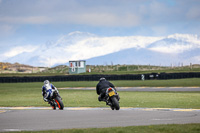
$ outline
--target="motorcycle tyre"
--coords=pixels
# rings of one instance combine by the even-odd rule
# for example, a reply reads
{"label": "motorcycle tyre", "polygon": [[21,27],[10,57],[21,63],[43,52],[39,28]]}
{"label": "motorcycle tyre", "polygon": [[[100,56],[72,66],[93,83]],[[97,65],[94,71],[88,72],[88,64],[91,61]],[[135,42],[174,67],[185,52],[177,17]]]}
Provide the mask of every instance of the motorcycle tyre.
{"label": "motorcycle tyre", "polygon": [[62,110],[64,109],[64,105],[62,101],[58,96],[57,98],[56,96],[55,101],[57,104],[59,109]]}
{"label": "motorcycle tyre", "polygon": [[[111,97],[113,107],[117,110],[121,109],[120,108],[118,100],[117,101],[116,97],[112,96],[114,97]],[[111,108],[112,110],[112,107]]]}

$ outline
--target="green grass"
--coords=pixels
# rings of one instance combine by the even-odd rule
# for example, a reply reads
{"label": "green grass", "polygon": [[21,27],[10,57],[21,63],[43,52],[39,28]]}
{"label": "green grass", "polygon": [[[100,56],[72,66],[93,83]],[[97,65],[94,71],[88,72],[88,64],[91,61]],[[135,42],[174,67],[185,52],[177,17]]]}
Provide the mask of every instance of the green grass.
{"label": "green grass", "polygon": [[[200,102],[200,93],[198,92],[119,92],[121,98],[120,102],[120,106],[123,107],[136,107],[169,108],[190,108],[199,109],[200,107],[199,100]],[[4,92],[0,94],[1,98],[0,106],[50,106],[42,100],[41,92],[39,89],[36,91],[26,90],[22,90],[23,92],[19,91],[21,92],[14,93],[14,91],[10,91]],[[60,90],[60,95],[62,96],[65,107],[107,107],[104,102],[98,102],[97,97],[98,97],[95,91],[91,90]]]}
{"label": "green grass", "polygon": [[[200,92],[127,92],[119,92],[121,98],[120,103],[120,107],[143,107],[164,108],[194,108],[199,109],[200,107],[199,100],[200,102]],[[38,83],[0,83],[0,106],[50,106],[43,101],[41,93],[41,88],[43,84],[42,82]],[[97,98],[98,96],[95,90],[59,90],[61,96],[62,96],[65,107],[106,107],[105,102],[98,102]],[[130,86],[134,86],[132,87],[139,86],[180,86],[199,86],[199,79],[182,79],[178,80],[170,80],[162,81],[158,80],[148,81],[112,81],[117,87],[124,86],[122,87]],[[53,82],[54,85],[59,88],[68,87],[95,87],[98,82],[95,81],[91,82],[84,82]]]}
{"label": "green grass", "polygon": [[[150,87],[184,87],[199,86],[200,88],[200,78],[190,78],[186,79],[182,79],[164,80],[143,80],[145,81],[139,80],[120,80],[110,81],[117,87]],[[98,82],[99,81],[82,81],[76,82],[78,81],[74,81],[70,82],[54,82],[52,83],[59,87],[95,87]]]}
{"label": "green grass", "polygon": [[123,86],[130,87],[184,87],[199,86],[200,88],[200,78],[191,78],[189,79],[181,79],[165,80],[147,80],[143,81],[139,80],[135,80],[131,81],[132,80],[126,81],[111,81],[118,87],[125,87]]}
{"label": "green grass", "polygon": [[199,133],[200,131],[200,124],[170,124],[168,125],[158,125],[140,126],[135,126],[121,127],[103,128],[96,128],[78,129],[70,129],[60,130],[42,131],[22,131],[19,133],[33,133],[37,132],[42,133],[78,133],[111,133],[109,132],[118,133]]}

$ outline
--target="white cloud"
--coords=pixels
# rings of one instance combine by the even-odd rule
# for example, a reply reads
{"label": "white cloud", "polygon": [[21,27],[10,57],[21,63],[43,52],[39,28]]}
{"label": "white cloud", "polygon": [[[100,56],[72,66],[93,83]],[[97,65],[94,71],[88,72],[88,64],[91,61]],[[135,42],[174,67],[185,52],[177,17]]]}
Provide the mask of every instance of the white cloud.
{"label": "white cloud", "polygon": [[[148,49],[155,51],[163,53],[168,53],[175,54],[182,53],[182,52],[198,48],[200,48],[200,40],[198,36],[197,35],[181,34],[173,34],[175,35],[170,35],[165,38],[165,40],[162,40],[155,43],[157,44],[153,44],[155,45],[151,47]],[[174,41],[171,41],[172,40]]]}
{"label": "white cloud", "polygon": [[[65,36],[61,36],[56,42],[48,45],[42,45],[38,48],[31,45],[26,47],[24,46],[13,48],[2,56],[8,59],[7,61],[17,62],[24,61],[23,64],[29,64],[33,63],[34,58],[34,65],[45,66],[52,66],[56,64],[62,64],[67,62],[70,60],[80,60],[84,59],[84,60],[99,56],[107,55],[112,53],[131,48],[139,49],[141,48],[145,49],[149,49],[157,52],[171,54],[175,55],[179,53],[198,48],[200,48],[200,41],[198,35],[183,35],[177,34],[164,37],[155,37],[133,36],[127,36],[121,37],[117,36],[113,37],[100,37],[87,33],[78,32],[74,32]],[[8,58],[12,56],[14,58]]]}
{"label": "white cloud", "polygon": [[[35,54],[40,56],[40,64],[44,64],[46,66],[51,66],[57,64],[62,64],[67,62],[70,60],[76,60],[87,59],[108,54],[122,50],[130,48],[145,48],[151,41],[151,43],[160,39],[159,37],[144,37],[140,36],[114,37],[98,37],[88,33],[74,32],[64,36],[60,37],[60,39],[49,47],[48,48],[44,47],[37,50],[35,50]],[[80,35],[86,38],[77,39],[76,37],[80,38],[79,34]],[[40,51],[44,52],[42,54],[38,54],[39,50]],[[71,37],[71,40],[68,39]],[[54,53],[56,54],[51,54]]]}
{"label": "white cloud", "polygon": [[30,52],[34,51],[37,47],[38,46],[27,45],[25,46],[20,46],[12,48],[8,51],[3,54],[4,57],[8,58],[13,57],[24,52]]}
{"label": "white cloud", "polygon": [[100,56],[108,54],[122,50],[130,48],[144,48],[150,43],[152,43],[160,39],[160,37],[146,37],[136,36],[133,36],[129,37],[96,37],[85,39],[81,41],[76,42],[76,43],[66,47],[66,49],[65,47],[66,52],[71,53],[69,58],[72,60],[87,59],[98,56]]}
{"label": "white cloud", "polygon": [[161,46],[150,48],[148,49],[155,51],[163,53],[167,53],[176,54],[184,52],[184,51],[192,49],[192,45],[184,45],[174,44],[176,45],[165,46]]}

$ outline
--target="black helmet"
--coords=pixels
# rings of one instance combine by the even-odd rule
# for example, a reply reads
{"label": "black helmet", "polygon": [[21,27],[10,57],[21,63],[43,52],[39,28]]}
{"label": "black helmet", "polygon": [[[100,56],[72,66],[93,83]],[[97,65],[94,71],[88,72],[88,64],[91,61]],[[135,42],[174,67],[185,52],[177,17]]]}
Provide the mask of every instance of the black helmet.
{"label": "black helmet", "polygon": [[107,80],[103,77],[98,80],[100,81],[105,81]]}

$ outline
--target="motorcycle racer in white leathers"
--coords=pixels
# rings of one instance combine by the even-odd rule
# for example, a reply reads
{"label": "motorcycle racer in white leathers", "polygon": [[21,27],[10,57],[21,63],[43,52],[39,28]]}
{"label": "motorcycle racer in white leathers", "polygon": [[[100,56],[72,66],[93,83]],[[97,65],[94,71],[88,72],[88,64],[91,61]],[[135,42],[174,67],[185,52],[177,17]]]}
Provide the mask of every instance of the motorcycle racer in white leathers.
{"label": "motorcycle racer in white leathers", "polygon": [[62,99],[59,94],[58,90],[57,89],[54,85],[49,82],[49,80],[45,80],[44,83],[44,85],[42,87],[42,91],[43,99],[44,101],[49,103],[50,104],[51,104],[49,99],[52,97],[53,93],[53,88],[56,92],[57,91],[59,97]]}

